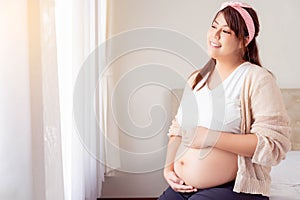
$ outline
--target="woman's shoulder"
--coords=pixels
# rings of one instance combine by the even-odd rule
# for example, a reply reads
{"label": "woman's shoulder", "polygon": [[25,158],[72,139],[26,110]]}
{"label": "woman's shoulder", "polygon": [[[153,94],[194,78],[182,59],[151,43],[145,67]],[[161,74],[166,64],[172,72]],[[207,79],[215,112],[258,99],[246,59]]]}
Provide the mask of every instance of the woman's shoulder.
{"label": "woman's shoulder", "polygon": [[251,63],[246,64],[249,66],[248,73],[246,77],[249,79],[255,79],[255,80],[268,78],[273,79],[275,78],[274,74],[269,70],[267,68]]}
{"label": "woman's shoulder", "polygon": [[246,88],[252,88],[252,91],[256,91],[259,90],[264,87],[269,87],[272,89],[274,89],[278,87],[276,81],[276,79],[273,73],[271,72],[266,68],[253,64],[249,63],[249,69],[246,76],[245,75],[244,86]]}

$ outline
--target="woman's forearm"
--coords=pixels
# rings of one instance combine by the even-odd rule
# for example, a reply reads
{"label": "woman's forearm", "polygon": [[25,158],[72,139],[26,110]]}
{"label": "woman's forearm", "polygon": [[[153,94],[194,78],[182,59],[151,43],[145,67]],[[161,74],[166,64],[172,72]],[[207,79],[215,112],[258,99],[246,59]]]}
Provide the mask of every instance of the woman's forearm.
{"label": "woman's forearm", "polygon": [[219,132],[219,136],[214,146],[214,148],[216,148],[243,156],[250,157],[252,157],[255,151],[258,141],[258,137],[254,134],[236,134],[224,132]]}
{"label": "woman's forearm", "polygon": [[174,170],[174,166],[173,168],[175,157],[176,159],[176,154],[179,146],[181,143],[181,136],[170,136],[168,144],[166,159],[165,164],[165,171],[168,170]]}
{"label": "woman's forearm", "polygon": [[243,156],[250,157],[252,157],[255,151],[258,141],[258,137],[254,134],[237,134],[228,132],[224,132],[212,130],[202,127],[197,127],[197,128],[193,130],[192,135],[194,136],[189,136],[191,142],[187,146],[191,148],[204,148],[211,147],[216,148],[233,153]]}

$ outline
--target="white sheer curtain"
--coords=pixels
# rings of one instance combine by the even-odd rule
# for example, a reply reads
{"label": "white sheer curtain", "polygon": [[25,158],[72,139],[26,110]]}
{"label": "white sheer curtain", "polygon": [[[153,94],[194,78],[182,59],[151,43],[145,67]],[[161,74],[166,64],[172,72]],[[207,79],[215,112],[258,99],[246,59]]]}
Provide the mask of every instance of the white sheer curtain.
{"label": "white sheer curtain", "polygon": [[[59,77],[62,130],[63,163],[65,196],[66,200],[88,199],[94,200],[100,196],[102,183],[104,179],[104,164],[100,162],[103,151],[103,145],[100,144],[99,126],[93,118],[100,114],[102,98],[101,91],[95,92],[95,104],[91,104],[91,94],[96,91],[94,87],[98,81],[96,75],[102,65],[98,65],[97,60],[93,55],[94,51],[106,38],[106,1],[95,1],[68,0],[64,1],[56,1],[57,48],[58,52],[58,61]],[[80,116],[73,112],[73,104],[74,99],[79,102]],[[74,93],[78,77],[83,74],[84,79],[78,90]],[[85,71],[86,61],[90,64],[91,68]]]}
{"label": "white sheer curtain", "polygon": [[30,81],[31,105],[32,159],[33,187],[33,199],[63,199],[64,195],[62,162],[61,145],[60,110],[58,90],[56,39],[54,16],[54,0],[43,0],[39,1],[29,0],[28,3],[29,22],[28,26],[29,36],[29,49]]}
{"label": "white sheer curtain", "polygon": [[[94,87],[98,80],[96,74],[100,70],[96,59],[92,59],[91,71],[82,71],[85,62],[99,44],[105,40],[106,26],[106,1],[58,0],[28,0],[29,24],[29,41],[31,92],[32,143],[33,157],[33,200],[40,200],[94,200],[101,195],[101,188],[105,170],[100,160],[103,147],[101,143],[97,121],[93,120],[95,114],[99,116],[102,103],[101,89],[95,93],[96,97],[93,105],[89,95],[96,91]],[[73,98],[78,102],[81,110],[80,121],[73,120]],[[74,96],[74,89],[78,76],[84,72],[84,83],[79,86],[80,96]]]}

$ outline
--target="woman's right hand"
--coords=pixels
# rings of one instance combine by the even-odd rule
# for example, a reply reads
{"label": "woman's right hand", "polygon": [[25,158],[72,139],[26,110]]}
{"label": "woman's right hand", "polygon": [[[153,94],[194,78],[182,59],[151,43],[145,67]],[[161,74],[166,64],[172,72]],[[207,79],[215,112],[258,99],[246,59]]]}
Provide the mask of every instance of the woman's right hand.
{"label": "woman's right hand", "polygon": [[172,189],[177,192],[186,193],[193,192],[197,191],[197,188],[192,187],[194,186],[185,185],[183,180],[179,178],[173,170],[165,170],[164,172],[164,176],[166,180]]}

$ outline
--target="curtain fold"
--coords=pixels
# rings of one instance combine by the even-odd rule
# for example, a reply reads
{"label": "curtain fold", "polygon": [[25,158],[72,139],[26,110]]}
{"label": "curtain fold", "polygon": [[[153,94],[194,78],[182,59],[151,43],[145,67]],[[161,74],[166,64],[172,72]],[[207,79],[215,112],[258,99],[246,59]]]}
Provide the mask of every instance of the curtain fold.
{"label": "curtain fold", "polygon": [[29,20],[29,42],[31,90],[32,124],[33,170],[33,193],[34,199],[44,199],[48,200],[59,199],[64,199],[64,192],[62,163],[61,144],[60,110],[58,86],[58,72],[57,70],[55,21],[54,16],[54,0],[41,0],[39,1],[29,1],[29,9],[30,13]]}
{"label": "curtain fold", "polygon": [[[112,1],[106,1],[105,6],[103,4],[99,9],[100,12],[104,12],[104,7],[106,11],[106,17],[105,22],[103,17],[98,20],[100,22],[101,26],[98,32],[102,42],[107,41],[104,46],[99,49],[104,51],[100,52],[100,56],[101,64],[99,65],[101,71],[99,81],[100,79],[100,95],[100,105],[102,105],[102,111],[100,111],[100,122],[101,136],[103,147],[103,151],[101,155],[102,156],[101,160],[104,166],[105,176],[114,176],[117,174],[117,170],[121,168],[121,160],[119,136],[120,131],[118,125],[115,120],[113,115],[112,102],[112,94],[115,84],[114,75],[114,69],[110,66],[113,61],[109,59],[113,51],[113,38],[109,38],[112,34],[111,25],[112,21],[109,21],[112,19],[111,8]],[[105,32],[100,30],[106,28]],[[105,1],[99,1],[103,3]]]}
{"label": "curtain fold", "polygon": [[103,136],[102,138],[104,147],[103,150],[103,159],[102,161],[105,165],[105,176],[115,176],[117,171],[116,170],[120,169],[121,165],[119,146],[119,129],[117,125],[114,120],[111,105],[112,100],[111,98],[114,84],[113,81],[113,77],[112,70],[108,70],[108,72],[103,74],[102,78],[102,83],[101,87],[103,96],[101,96],[102,104],[104,109],[102,113],[101,111],[103,121],[103,125],[102,132]]}
{"label": "curtain fold", "polygon": [[44,112],[43,110],[44,128],[44,147],[45,161],[46,199],[64,199],[64,195],[62,163],[61,140],[60,117],[60,110],[58,84],[58,76],[57,61],[55,24],[54,11],[54,0],[42,0],[40,5],[41,11],[41,44],[42,78],[43,104]]}

